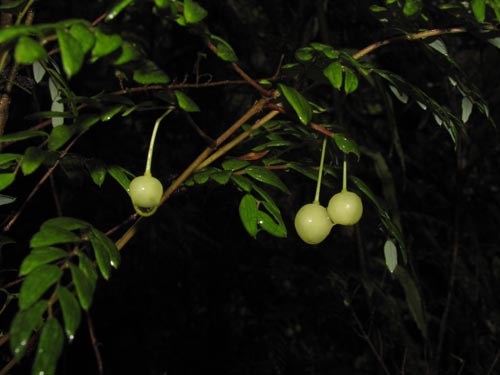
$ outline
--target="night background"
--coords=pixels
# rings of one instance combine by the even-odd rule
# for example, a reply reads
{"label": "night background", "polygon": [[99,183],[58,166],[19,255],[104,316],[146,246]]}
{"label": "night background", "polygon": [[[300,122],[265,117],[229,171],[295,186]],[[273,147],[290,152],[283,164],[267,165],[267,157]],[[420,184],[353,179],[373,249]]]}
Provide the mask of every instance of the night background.
{"label": "night background", "polygon": [[[162,8],[159,1],[135,1],[110,21],[101,20],[100,27],[133,43],[171,79],[163,88],[126,93],[126,88],[149,86],[132,80],[133,65],[113,66],[112,55],[93,61],[87,59],[78,73],[66,81],[82,114],[102,112],[120,101],[96,97],[96,103],[79,99],[124,90],[120,95],[142,105],[138,110],[99,122],[77,139],[67,154],[55,149],[34,173],[24,176],[13,163],[1,164],[3,172],[17,170],[16,181],[0,193],[17,198],[15,202],[0,207],[2,234],[0,285],[2,289],[1,333],[6,334],[17,311],[18,273],[21,262],[30,253],[30,240],[44,221],[60,215],[82,219],[118,240],[135,221],[129,195],[109,173],[100,187],[89,175],[89,165],[120,166],[137,176],[143,172],[153,124],[173,98],[172,89],[179,88],[200,106],[201,112],[174,111],[159,127],[152,165],[153,174],[167,187],[206,146],[232,124],[263,95],[240,77],[230,62],[218,58],[207,46],[203,27],[229,43],[238,57],[237,63],[253,80],[268,79],[274,90],[278,82],[294,88],[322,109],[312,120],[357,142],[360,155],[347,154],[349,176],[354,176],[347,186],[363,198],[364,215],[356,226],[335,226],[324,242],[313,246],[303,243],[293,227],[296,210],[313,200],[323,135],[301,124],[289,103],[276,119],[290,126],[279,134],[288,142],[265,148],[268,132],[257,132],[212,165],[221,169],[222,162],[269,149],[264,155],[245,159],[261,167],[272,156],[278,166],[293,162],[303,168],[276,168],[274,172],[288,188],[289,194],[267,183],[258,183],[278,206],[287,229],[286,239],[261,230],[253,239],[242,224],[238,208],[246,191],[232,180],[222,184],[193,175],[153,215],[138,222],[136,235],[121,249],[121,264],[106,281],[100,276],[88,315],[84,313],[74,341],[66,344],[57,364],[57,374],[100,374],[194,375],[210,372],[247,375],[326,374],[500,374],[500,142],[494,123],[500,119],[500,53],[494,8],[487,7],[485,23],[479,23],[469,8],[457,1],[212,0],[197,1],[208,13],[201,25],[181,26],[171,13],[183,3],[167,1],[173,8]],[[327,63],[320,58],[301,62],[295,51],[316,41],[352,55],[372,43],[426,30],[465,27],[468,32],[444,33],[434,38],[387,43],[359,60],[378,73],[362,75],[362,68],[348,62],[359,78],[357,90],[349,94],[333,88],[321,73]],[[20,65],[13,90],[5,135],[32,128],[48,119],[27,115],[49,110],[51,103],[47,80],[35,83],[31,65]],[[33,25],[77,18],[93,22],[111,8],[109,1],[35,0]],[[343,152],[330,140],[326,155],[326,169],[320,199],[323,205],[341,188]],[[21,362],[1,374],[31,374],[38,332],[35,328],[33,342]],[[400,275],[390,273],[384,259],[384,245],[389,238],[398,248]],[[2,145],[1,153],[24,153],[28,146],[48,147],[38,137]],[[22,203],[61,154],[61,162],[24,208]],[[461,126],[437,124],[435,112],[446,107]],[[0,360],[4,366],[13,358],[7,342],[1,341]],[[45,47],[57,64],[61,64],[56,42],[49,38]],[[436,110],[414,98],[419,89],[435,101]],[[0,76],[4,94],[12,62],[10,56]],[[17,8],[0,9],[5,26],[6,13],[16,16],[27,2],[20,2]],[[464,120],[464,97],[473,98],[472,113]],[[424,4],[415,14],[405,14],[405,3]],[[446,55],[428,46],[437,39],[446,45]],[[404,83],[382,79],[385,71],[404,78]],[[200,88],[182,84],[237,81]],[[21,208],[21,215],[7,232],[4,227]],[[404,242],[409,261],[403,265],[400,239]],[[2,54],[14,48],[12,42],[0,44]],[[50,120],[42,130],[51,133]],[[62,316],[56,303],[53,315]]]}

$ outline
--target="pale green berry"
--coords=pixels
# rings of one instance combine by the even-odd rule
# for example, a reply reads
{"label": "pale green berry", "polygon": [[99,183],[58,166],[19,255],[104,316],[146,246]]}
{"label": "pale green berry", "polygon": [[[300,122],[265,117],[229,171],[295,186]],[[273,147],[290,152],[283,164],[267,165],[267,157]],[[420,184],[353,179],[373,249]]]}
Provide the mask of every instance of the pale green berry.
{"label": "pale green berry", "polygon": [[297,213],[294,222],[296,230],[300,238],[305,242],[312,245],[322,242],[329,234],[333,226],[333,224],[328,215],[326,208],[317,203],[310,203],[301,207]]}
{"label": "pale green berry", "polygon": [[350,191],[344,190],[332,196],[327,207],[327,211],[330,218],[333,223],[343,225],[354,225],[361,219],[363,211],[362,201],[358,195]]}
{"label": "pale green berry", "polygon": [[133,179],[130,184],[128,191],[134,206],[145,209],[151,209],[157,207],[160,203],[161,198],[163,194],[163,187],[160,181],[154,177],[150,175],[146,175],[142,176],[139,176]]}

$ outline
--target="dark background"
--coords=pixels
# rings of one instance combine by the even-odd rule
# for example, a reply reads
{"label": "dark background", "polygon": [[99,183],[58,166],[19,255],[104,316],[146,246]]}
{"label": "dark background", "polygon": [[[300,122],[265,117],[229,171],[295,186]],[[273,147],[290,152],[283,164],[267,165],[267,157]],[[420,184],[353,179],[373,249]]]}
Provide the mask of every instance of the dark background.
{"label": "dark background", "polygon": [[[385,113],[370,113],[367,108],[381,101],[362,81],[358,93],[342,100],[342,114],[360,146],[384,155],[395,183],[400,216],[410,255],[410,268],[426,307],[429,337],[423,338],[410,315],[401,285],[385,270],[382,247],[387,237],[374,207],[365,201],[364,219],[354,228],[336,228],[323,244],[311,247],[301,243],[291,225],[297,209],[313,198],[315,183],[290,170],[279,174],[291,190],[289,197],[271,189],[288,226],[288,239],[277,239],[261,232],[255,241],[246,234],[237,215],[242,193],[232,186],[204,185],[186,189],[174,195],[153,217],[144,221],[134,239],[124,248],[122,265],[109,282],[99,281],[91,314],[106,374],[123,373],[185,375],[215,372],[222,374],[384,374],[382,361],[390,374],[498,374],[500,315],[498,289],[500,274],[499,223],[499,147],[497,131],[475,110],[457,149],[444,129],[437,126],[430,114],[411,104],[394,103],[406,170],[394,149]],[[396,15],[390,27],[383,27],[368,10],[369,1],[315,1],[201,0],[201,4],[210,12],[206,22],[212,32],[229,41],[238,55],[240,65],[256,78],[273,76],[283,55],[284,63],[293,62],[294,50],[315,41],[355,51],[373,42],[397,34],[399,26],[417,30],[419,21]],[[159,15],[151,15],[151,3],[139,2],[108,26],[140,41],[147,54],[176,81],[194,81],[194,68],[199,57],[201,70],[216,80],[238,78],[228,65],[212,56],[199,37]],[[101,190],[69,159],[53,176],[64,215],[80,217],[105,230],[123,221],[132,212],[125,192],[108,177]],[[147,150],[151,125],[158,114],[146,114],[97,126],[72,149],[73,154],[123,166],[135,173],[141,173]],[[398,43],[379,50],[369,57],[374,64],[397,73],[429,92],[438,101],[460,113],[460,97],[447,87],[446,64],[425,52],[417,43]],[[445,37],[451,56],[460,64],[467,79],[481,90],[489,105],[492,118],[498,119],[499,50],[470,35]],[[163,181],[169,181],[189,163],[206,144],[191,129],[184,115],[174,115],[160,128],[152,170]],[[243,113],[258,96],[247,86],[226,86],[188,91],[203,110],[192,117],[209,135],[216,136]],[[9,235],[18,241],[15,252],[2,249],[4,268],[14,268],[25,254],[30,233],[35,233],[41,220],[56,215],[50,185],[45,186]],[[60,362],[60,374],[97,374],[96,359],[89,339],[87,321],[83,321],[75,341],[67,346]],[[76,17],[94,20],[106,9],[106,2],[52,1],[38,2],[35,22],[49,22]],[[118,90],[119,84],[109,66],[100,62],[87,66],[71,83],[75,91],[90,96],[101,90]],[[378,178],[373,161],[364,154],[357,164],[353,158],[350,171],[364,180],[378,196],[384,196],[384,182]],[[432,16],[427,27],[449,27],[461,21],[437,12],[438,2],[428,1],[425,10]],[[13,118],[22,117],[32,99],[19,91],[13,101]],[[328,87],[307,87],[307,82],[293,82],[314,97],[323,96]],[[12,195],[24,197],[41,175],[36,175]],[[296,156],[305,162],[316,163],[318,155],[314,148]],[[436,364],[440,328],[445,327],[440,362]],[[451,300],[447,302],[451,272],[456,277]],[[29,361],[25,359],[15,372],[27,374]],[[324,188],[322,202],[334,192]],[[37,95],[43,98],[46,88],[40,87]],[[450,314],[442,321],[447,305]]]}

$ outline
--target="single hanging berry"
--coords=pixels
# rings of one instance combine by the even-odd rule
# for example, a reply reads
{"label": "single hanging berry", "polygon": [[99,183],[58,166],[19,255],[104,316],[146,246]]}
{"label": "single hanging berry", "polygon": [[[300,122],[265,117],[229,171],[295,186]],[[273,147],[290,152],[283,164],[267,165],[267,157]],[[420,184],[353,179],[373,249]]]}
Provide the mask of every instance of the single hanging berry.
{"label": "single hanging berry", "polygon": [[327,211],[331,220],[334,224],[347,225],[354,225],[361,219],[363,212],[363,205],[359,196],[355,193],[347,190],[346,184],[347,176],[347,164],[344,158],[343,169],[343,186],[342,191],[332,196],[328,204]]}

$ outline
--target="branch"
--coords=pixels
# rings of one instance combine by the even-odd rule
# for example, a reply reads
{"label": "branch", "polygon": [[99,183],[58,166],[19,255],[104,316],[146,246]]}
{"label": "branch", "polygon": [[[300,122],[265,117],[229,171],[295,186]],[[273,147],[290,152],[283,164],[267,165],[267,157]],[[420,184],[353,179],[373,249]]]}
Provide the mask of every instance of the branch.
{"label": "branch", "polygon": [[422,32],[411,34],[407,34],[400,36],[376,42],[360,50],[351,56],[355,59],[358,60],[364,56],[383,46],[391,44],[396,42],[409,41],[424,39],[441,35],[450,34],[463,33],[467,32],[467,29],[462,27],[455,27],[457,28],[427,30]]}

